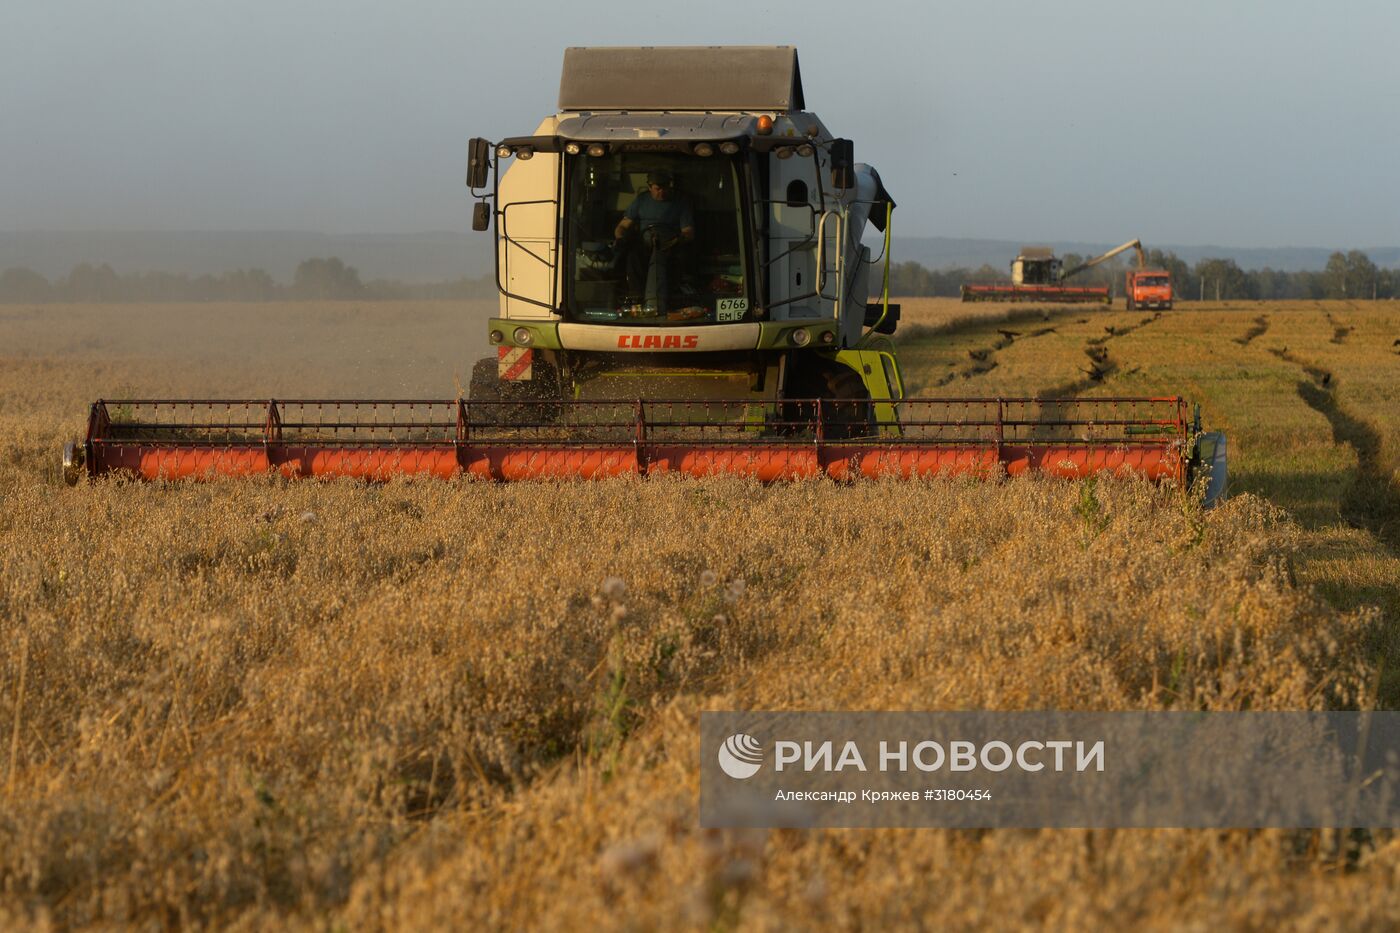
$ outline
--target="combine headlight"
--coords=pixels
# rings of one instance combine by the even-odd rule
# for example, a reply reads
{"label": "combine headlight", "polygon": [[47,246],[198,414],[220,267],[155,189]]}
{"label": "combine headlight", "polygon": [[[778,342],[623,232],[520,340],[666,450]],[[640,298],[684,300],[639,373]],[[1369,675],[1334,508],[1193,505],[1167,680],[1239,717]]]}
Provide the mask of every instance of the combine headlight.
{"label": "combine headlight", "polygon": [[504,339],[504,335],[502,331],[498,329],[492,329],[489,334],[489,339],[492,344],[500,344]]}
{"label": "combine headlight", "polygon": [[804,347],[810,343],[811,339],[811,334],[806,328],[799,328],[790,333],[790,340],[793,345],[799,347]]}
{"label": "combine headlight", "polygon": [[693,148],[694,154],[701,157],[708,157],[713,155],[715,151],[714,146],[709,143],[702,142],[697,144]]}
{"label": "combine headlight", "polygon": [[517,327],[512,334],[512,338],[517,345],[524,346],[528,346],[532,342],[533,336],[531,331],[524,327]]}
{"label": "combine headlight", "polygon": [[524,161],[531,159],[534,154],[533,148],[528,146],[522,146],[516,151],[516,156],[519,160]]}
{"label": "combine headlight", "polygon": [[739,147],[738,143],[731,141],[727,141],[720,144],[719,149],[722,154],[729,155],[735,154],[739,151]]}
{"label": "combine headlight", "polygon": [[598,143],[592,143],[587,149],[587,154],[592,157],[603,157],[607,152],[607,148],[604,144]]}
{"label": "combine headlight", "polygon": [[836,335],[831,331],[824,331],[820,336],[820,342],[824,344],[833,344]]}
{"label": "combine headlight", "polygon": [[500,158],[508,158],[514,153],[511,147],[507,145],[499,145],[496,150],[496,155]]}
{"label": "combine headlight", "polygon": [[565,144],[565,152],[569,155],[577,155],[582,151],[580,145],[575,142],[570,142]]}
{"label": "combine headlight", "polygon": [[814,149],[810,144],[802,144],[797,147],[796,150],[797,155],[806,158],[813,156]]}
{"label": "combine headlight", "polygon": [[780,147],[775,150],[775,154],[779,160],[784,160],[791,158],[794,153],[794,149],[791,147]]}

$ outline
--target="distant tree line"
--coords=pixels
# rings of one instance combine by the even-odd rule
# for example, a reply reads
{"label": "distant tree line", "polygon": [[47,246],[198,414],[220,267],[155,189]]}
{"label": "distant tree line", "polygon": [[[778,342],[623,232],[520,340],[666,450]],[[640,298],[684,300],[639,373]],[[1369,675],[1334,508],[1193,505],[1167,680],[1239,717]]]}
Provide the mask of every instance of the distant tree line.
{"label": "distant tree line", "polygon": [[51,280],[29,268],[9,268],[0,273],[0,303],[178,302],[241,301],[422,299],[463,299],[492,296],[496,289],[490,278],[466,278],[434,283],[407,283],[387,279],[361,280],[358,270],[335,257],[308,259],[298,264],[291,284],[278,283],[263,269],[238,270],[217,275],[205,274],[196,276],[156,272],[119,274],[108,264],[79,263],[67,275]]}
{"label": "distant tree line", "polygon": [[[427,299],[467,299],[493,296],[496,290],[490,276],[429,283],[412,283],[383,279],[362,281],[356,268],[335,257],[306,259],[297,266],[291,284],[278,283],[262,269],[238,270],[217,275],[192,275],[155,272],[119,274],[110,265],[83,263],[52,281],[29,268],[9,268],[0,273],[0,303],[71,303]],[[1378,268],[1363,251],[1334,252],[1323,270],[1286,271],[1270,269],[1243,270],[1230,258],[1206,258],[1191,266],[1171,252],[1149,251],[1148,264],[1171,272],[1178,300],[1283,299],[1387,299],[1400,297],[1400,269]],[[1009,271],[992,267],[929,269],[915,262],[904,262],[891,265],[891,295],[958,297],[962,284],[1005,282]],[[1119,293],[1127,264],[1117,258],[1079,274],[1071,281],[1109,286]],[[1061,257],[1067,270],[1086,258],[1070,252]]]}
{"label": "distant tree line", "polygon": [[[1148,265],[1170,271],[1178,300],[1283,299],[1387,299],[1400,297],[1400,270],[1377,267],[1363,251],[1333,252],[1323,270],[1282,271],[1269,268],[1244,270],[1231,258],[1205,258],[1191,266],[1172,252],[1153,250],[1148,252]],[[986,265],[974,270],[960,267],[932,270],[914,262],[894,263],[891,269],[891,295],[958,297],[962,285],[1005,282],[1010,271]],[[1108,285],[1120,294],[1123,286],[1123,273],[1131,265],[1116,258],[1077,275],[1070,281],[1086,284]],[[1061,257],[1067,270],[1087,258],[1070,252]]]}

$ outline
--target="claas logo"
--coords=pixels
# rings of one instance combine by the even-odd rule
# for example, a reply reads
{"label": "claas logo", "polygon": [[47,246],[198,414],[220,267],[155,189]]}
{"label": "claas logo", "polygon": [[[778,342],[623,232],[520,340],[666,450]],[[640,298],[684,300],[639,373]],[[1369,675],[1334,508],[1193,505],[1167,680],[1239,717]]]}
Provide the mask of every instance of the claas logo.
{"label": "claas logo", "polygon": [[617,347],[625,349],[693,349],[698,348],[698,335],[654,334],[623,334],[618,337]]}

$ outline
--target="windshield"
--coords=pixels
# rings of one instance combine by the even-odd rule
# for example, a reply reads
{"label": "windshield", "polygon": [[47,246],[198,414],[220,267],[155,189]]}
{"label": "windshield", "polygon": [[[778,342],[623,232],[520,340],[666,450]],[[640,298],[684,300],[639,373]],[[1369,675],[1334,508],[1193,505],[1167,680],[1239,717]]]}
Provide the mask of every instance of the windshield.
{"label": "windshield", "polygon": [[1140,286],[1159,287],[1163,287],[1169,285],[1169,278],[1165,276],[1148,276],[1137,279]]}
{"label": "windshield", "polygon": [[567,170],[566,305],[570,317],[582,321],[656,325],[737,322],[749,318],[750,294],[737,160],[718,155],[705,158],[684,154],[648,152],[614,152],[598,157],[580,155],[569,158]]}

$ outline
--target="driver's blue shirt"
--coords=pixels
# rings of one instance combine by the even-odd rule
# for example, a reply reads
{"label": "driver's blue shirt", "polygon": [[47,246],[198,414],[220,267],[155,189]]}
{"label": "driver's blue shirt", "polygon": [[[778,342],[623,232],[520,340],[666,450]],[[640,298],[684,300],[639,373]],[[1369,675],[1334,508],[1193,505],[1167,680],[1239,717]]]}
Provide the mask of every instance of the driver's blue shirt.
{"label": "driver's blue shirt", "polygon": [[626,218],[639,225],[643,230],[656,226],[670,227],[678,230],[694,227],[693,213],[690,203],[674,194],[667,200],[661,201],[654,198],[649,191],[644,191],[627,207]]}

